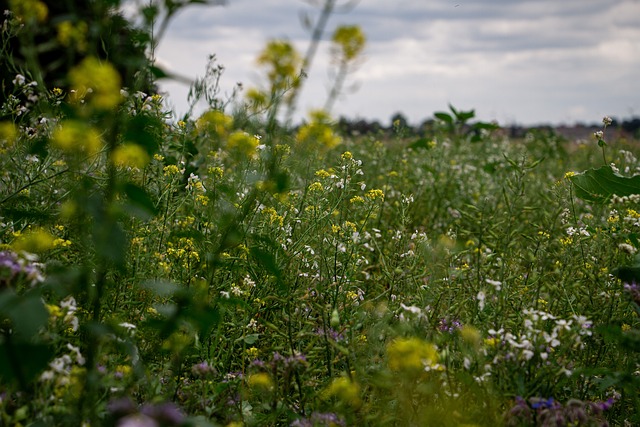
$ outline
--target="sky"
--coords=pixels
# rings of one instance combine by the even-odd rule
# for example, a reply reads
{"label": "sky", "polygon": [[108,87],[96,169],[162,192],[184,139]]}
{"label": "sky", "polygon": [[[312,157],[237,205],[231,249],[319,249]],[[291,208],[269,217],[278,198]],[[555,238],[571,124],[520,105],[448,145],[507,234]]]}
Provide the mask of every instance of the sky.
{"label": "sky", "polygon": [[[336,103],[331,115],[357,119],[377,120],[386,126],[395,113],[402,112],[412,124],[418,124],[452,105],[458,109],[474,109],[478,120],[494,120],[503,125],[598,123],[605,114],[620,119],[640,116],[640,0],[359,0],[348,10],[331,16],[322,42],[300,96],[297,118],[323,106],[330,88],[332,71],[329,55],[330,35],[338,25],[359,25],[368,37],[362,60],[347,78],[347,90]],[[180,12],[171,22],[156,52],[159,63],[175,73],[191,78],[204,76],[208,56],[213,54],[225,69],[220,81],[222,97],[229,95],[236,83],[241,82],[244,88],[265,86],[264,72],[256,65],[256,57],[270,39],[287,39],[303,54],[309,45],[310,36],[301,23],[301,16],[319,17],[319,8],[312,5],[313,0],[227,0],[225,5],[191,5]],[[187,110],[188,85],[169,81],[160,83],[169,103],[179,115]],[[348,0],[337,0],[338,5],[345,5]]]}

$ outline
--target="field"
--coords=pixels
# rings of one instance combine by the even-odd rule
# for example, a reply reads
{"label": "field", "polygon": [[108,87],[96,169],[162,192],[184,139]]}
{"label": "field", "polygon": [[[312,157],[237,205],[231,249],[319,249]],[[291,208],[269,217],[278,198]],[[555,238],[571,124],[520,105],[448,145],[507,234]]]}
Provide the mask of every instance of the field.
{"label": "field", "polygon": [[[609,118],[590,141],[567,141],[548,130],[531,130],[523,139],[510,139],[494,124],[474,122],[472,111],[438,112],[432,126],[416,136],[397,121],[392,129],[369,135],[340,135],[327,111],[317,111],[297,127],[285,121],[301,83],[286,44],[269,44],[258,62],[267,69],[268,91],[249,90],[246,101],[227,106],[215,96],[216,68],[193,91],[211,105],[204,114],[176,118],[164,106],[162,96],[135,91],[110,63],[90,56],[69,68],[69,87],[45,86],[33,75],[16,73],[3,99],[0,144],[0,425],[167,426],[497,426],[590,426],[639,424],[640,262],[634,257],[640,245],[640,164],[636,139],[609,140]],[[356,55],[350,42],[359,38],[353,29],[335,40],[347,65]],[[37,26],[40,15],[22,11],[26,23]],[[159,70],[149,66],[149,80],[162,76]]]}

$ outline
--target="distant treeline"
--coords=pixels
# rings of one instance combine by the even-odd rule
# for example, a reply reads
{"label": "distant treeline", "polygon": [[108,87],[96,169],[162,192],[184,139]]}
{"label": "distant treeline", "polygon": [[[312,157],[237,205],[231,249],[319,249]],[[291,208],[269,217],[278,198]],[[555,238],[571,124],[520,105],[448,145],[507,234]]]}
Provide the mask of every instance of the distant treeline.
{"label": "distant treeline", "polygon": [[[412,125],[402,113],[396,113],[391,117],[389,122],[384,124],[377,120],[369,120],[360,118],[352,119],[343,116],[338,119],[337,126],[340,132],[344,135],[356,136],[361,135],[392,134],[399,129],[406,136],[427,136],[437,131],[439,124],[438,119],[428,118],[416,125]],[[571,125],[542,125],[532,126],[512,125],[500,126],[508,135],[515,138],[521,137],[531,130],[552,131],[571,139],[578,139],[603,128],[601,123],[586,124],[582,123]],[[640,116],[621,120],[614,118],[608,129],[615,130],[625,136],[640,139]]]}

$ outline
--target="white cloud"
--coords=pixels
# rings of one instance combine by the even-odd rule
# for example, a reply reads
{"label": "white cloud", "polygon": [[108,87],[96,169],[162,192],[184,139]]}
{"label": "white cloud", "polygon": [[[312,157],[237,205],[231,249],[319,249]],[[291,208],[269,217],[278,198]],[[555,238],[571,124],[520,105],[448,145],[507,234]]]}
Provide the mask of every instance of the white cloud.
{"label": "white cloud", "polygon": [[[332,16],[328,26],[329,33],[339,23],[355,23],[361,25],[368,37],[365,60],[348,82],[360,84],[360,90],[345,97],[336,107],[336,114],[388,121],[393,112],[402,111],[414,122],[421,121],[451,103],[464,109],[475,108],[480,118],[526,123],[573,121],[597,122],[602,114],[625,117],[631,111],[640,112],[640,78],[640,28],[635,17],[640,16],[640,2],[633,0],[470,0],[442,0],[426,2],[422,0],[371,0],[361,2],[349,13]],[[223,91],[229,92],[238,80],[250,87],[260,82],[260,74],[254,60],[268,39],[285,36],[304,52],[308,43],[308,34],[301,28],[299,16],[302,10],[317,16],[317,11],[302,2],[278,0],[262,0],[257,7],[255,0],[229,0],[226,7],[191,7],[178,16],[172,24],[158,52],[159,57],[171,64],[177,72],[193,77],[204,74],[207,55],[214,53],[226,69],[222,79]],[[328,48],[323,42],[300,100],[300,115],[312,107],[321,107],[326,97],[328,82]],[[187,88],[173,84],[165,85],[178,109],[184,111]]]}

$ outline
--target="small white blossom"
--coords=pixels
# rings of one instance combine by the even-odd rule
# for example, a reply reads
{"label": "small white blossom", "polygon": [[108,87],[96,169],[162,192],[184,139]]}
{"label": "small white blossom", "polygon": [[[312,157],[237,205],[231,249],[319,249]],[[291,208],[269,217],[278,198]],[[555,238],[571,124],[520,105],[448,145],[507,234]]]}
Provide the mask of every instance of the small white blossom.
{"label": "small white blossom", "polygon": [[25,77],[21,74],[17,74],[14,80],[12,80],[12,83],[15,85],[21,86],[22,85],[25,83]]}
{"label": "small white blossom", "polygon": [[485,305],[485,299],[486,297],[484,292],[483,291],[479,291],[476,297],[476,298],[478,301],[478,306],[480,311],[482,311],[484,309]]}

